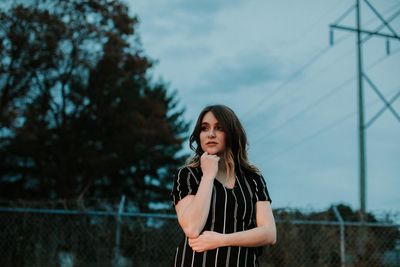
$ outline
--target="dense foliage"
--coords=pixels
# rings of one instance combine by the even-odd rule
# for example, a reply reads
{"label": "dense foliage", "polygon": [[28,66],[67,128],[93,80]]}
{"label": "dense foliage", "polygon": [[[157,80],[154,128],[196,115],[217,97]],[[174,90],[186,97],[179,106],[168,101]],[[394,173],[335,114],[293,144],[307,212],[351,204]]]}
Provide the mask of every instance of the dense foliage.
{"label": "dense foliage", "polygon": [[183,110],[177,107],[177,97],[163,82],[154,82],[150,72],[154,63],[144,54],[136,31],[138,19],[129,14],[128,6],[118,1],[98,0],[94,1],[74,0],[39,0],[21,4],[13,1],[4,2],[0,9],[0,194],[2,199],[25,199],[29,200],[50,199],[114,198],[126,194],[139,210],[149,209],[150,199],[154,204],[169,201],[170,172],[182,163],[182,158],[178,156],[188,125],[182,118]]}

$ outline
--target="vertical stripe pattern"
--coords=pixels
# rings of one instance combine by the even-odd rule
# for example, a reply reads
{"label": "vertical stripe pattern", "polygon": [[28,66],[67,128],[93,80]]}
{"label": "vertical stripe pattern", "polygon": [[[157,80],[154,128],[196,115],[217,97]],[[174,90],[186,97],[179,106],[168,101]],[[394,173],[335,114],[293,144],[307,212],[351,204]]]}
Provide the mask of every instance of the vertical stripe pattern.
{"label": "vertical stripe pattern", "polygon": [[[213,231],[221,233],[232,233],[251,229],[256,226],[255,205],[257,201],[271,201],[264,179],[260,174],[238,171],[236,178],[235,187],[231,189],[225,187],[217,180],[214,181],[209,214],[203,231]],[[176,253],[171,265],[175,267],[201,267],[222,266],[229,267],[233,266],[238,267],[254,267],[258,266],[257,259],[259,255],[259,248],[241,247],[222,247],[201,253],[195,253],[188,244],[188,239],[184,236],[180,244],[178,245]],[[177,170],[174,178],[171,196],[172,201],[175,205],[186,196],[191,194],[195,195],[201,180],[202,174],[200,168],[183,167]]]}

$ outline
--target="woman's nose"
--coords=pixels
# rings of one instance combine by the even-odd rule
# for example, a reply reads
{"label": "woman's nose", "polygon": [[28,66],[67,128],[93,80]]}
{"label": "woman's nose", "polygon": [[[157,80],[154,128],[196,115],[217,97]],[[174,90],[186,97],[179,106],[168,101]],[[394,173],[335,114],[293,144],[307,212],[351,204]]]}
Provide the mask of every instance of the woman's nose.
{"label": "woman's nose", "polygon": [[209,132],[209,137],[215,137],[215,130],[211,129]]}

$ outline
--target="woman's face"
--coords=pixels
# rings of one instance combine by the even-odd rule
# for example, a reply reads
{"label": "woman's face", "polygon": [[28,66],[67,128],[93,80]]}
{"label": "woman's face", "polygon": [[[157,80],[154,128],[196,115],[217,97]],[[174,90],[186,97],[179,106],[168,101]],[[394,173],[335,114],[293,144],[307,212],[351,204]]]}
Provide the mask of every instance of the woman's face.
{"label": "woman's face", "polygon": [[211,154],[216,154],[221,155],[225,150],[226,143],[225,140],[225,132],[222,131],[222,129],[214,115],[210,110],[203,117],[201,126],[200,139],[201,146],[202,150]]}

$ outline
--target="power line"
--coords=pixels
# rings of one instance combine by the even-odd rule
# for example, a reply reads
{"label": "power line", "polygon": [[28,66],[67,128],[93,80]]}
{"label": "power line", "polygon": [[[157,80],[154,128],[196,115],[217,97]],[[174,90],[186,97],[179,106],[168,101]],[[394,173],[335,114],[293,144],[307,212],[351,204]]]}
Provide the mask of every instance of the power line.
{"label": "power line", "polygon": [[[309,30],[304,31],[299,37],[292,41],[290,42],[294,44],[293,48],[294,47],[298,47],[299,44],[309,39],[305,38],[308,34],[312,32],[317,25],[320,25],[320,22],[324,19],[329,15],[334,12],[334,11],[341,3],[341,1],[339,1],[333,5],[327,9],[328,10],[324,13],[308,26],[306,28]],[[294,53],[292,52],[297,50],[292,50],[291,53]]]}
{"label": "power line", "polygon": [[[396,12],[387,19],[387,22],[391,22],[393,20],[400,14],[400,10],[399,10]],[[376,28],[373,32],[375,33],[378,32],[385,27],[385,24],[382,24]],[[373,34],[370,34],[362,40],[362,43],[364,43],[369,40],[369,39],[373,37]]]}
{"label": "power line", "polygon": [[[268,162],[272,161],[281,156],[301,145],[324,133],[330,130],[339,125],[347,120],[356,113],[356,111],[352,111],[337,120],[315,132],[305,137],[299,141],[288,147],[276,153],[268,158],[267,159]],[[368,66],[366,70],[369,70],[377,65],[387,58],[387,56],[383,56]],[[284,127],[287,123],[289,121],[293,120],[293,117],[298,117],[296,113],[295,115],[290,118],[284,123],[277,127],[271,130],[275,132]],[[400,97],[400,91],[396,90],[396,94],[389,100],[391,105],[396,99]],[[339,88],[343,86],[355,78],[355,75],[340,85]],[[379,103],[379,100],[373,100],[365,106],[368,106]],[[301,113],[304,113],[310,109],[312,109],[312,105],[308,105]],[[393,55],[397,53],[400,52],[400,48],[391,53]],[[335,88],[331,90],[324,96],[327,96],[337,88],[336,86]],[[383,113],[385,107],[378,112],[379,113]],[[316,102],[323,101],[323,97]],[[267,134],[268,137],[273,134]]]}
{"label": "power line", "polygon": [[[271,99],[283,88],[302,73],[316,62],[325,54],[330,51],[331,45],[322,49],[317,53],[308,61],[303,65],[295,71],[284,81],[276,87],[267,95],[263,97],[252,107],[243,114],[244,121],[248,121],[252,116],[256,110],[263,106],[267,101]],[[336,45],[341,43],[352,35],[349,34],[341,38],[336,41]],[[385,13],[400,5],[398,3],[383,12]],[[352,8],[348,9],[342,16],[348,15]],[[372,19],[365,23],[368,25],[376,20]],[[331,12],[326,12],[329,13]]]}
{"label": "power line", "polygon": [[[342,58],[343,56],[352,51],[352,48],[346,51],[346,52],[339,56],[339,58],[336,57],[334,61],[327,64],[327,65],[328,66],[323,69],[319,69],[319,71],[318,72],[313,74],[313,78],[318,76],[325,71],[334,64]],[[387,14],[387,13],[392,11],[393,9],[394,8],[400,6],[400,3],[397,3],[384,11],[383,14]],[[337,43],[340,43],[351,36],[350,34],[346,34],[346,35],[338,39]],[[399,15],[400,11],[399,9],[399,11],[389,17],[387,21],[389,22]],[[368,25],[369,25],[376,21],[376,18],[372,18],[363,24]],[[354,9],[354,4],[350,9],[343,14],[342,17],[345,17],[350,11]],[[378,31],[383,27],[378,27],[378,28],[373,31]],[[368,41],[366,39],[372,35],[369,35],[363,41],[363,42]],[[342,20],[338,19],[337,22]],[[381,58],[384,59],[384,57]]]}
{"label": "power line", "polygon": [[340,16],[339,17],[334,23],[334,24],[338,24],[339,23],[346,17],[354,10],[355,10],[356,5],[355,4],[353,5]]}
{"label": "power line", "polygon": [[[373,12],[376,15],[386,28],[388,28],[391,33],[400,41],[400,38],[395,30],[391,27],[389,23],[390,21],[384,19],[380,14],[368,1],[369,0],[364,0],[364,1]],[[373,34],[377,34],[379,32],[376,32]]]}
{"label": "power line", "polygon": [[[295,119],[301,117],[302,115],[316,107],[323,102],[328,99],[341,90],[345,88],[345,86],[355,78],[355,75],[354,75],[337,86],[328,91],[328,92],[319,98],[315,101],[305,107],[305,108],[293,115],[289,118],[279,125],[273,128],[264,135],[263,136],[256,139],[255,143],[257,143],[261,142],[261,139],[264,139],[272,135],[277,132],[283,128]],[[383,61],[384,60],[388,58],[387,56],[382,56],[377,60],[369,65],[366,69],[369,70],[373,68]],[[400,48],[393,51],[392,55],[396,54],[396,53],[400,52]]]}
{"label": "power line", "polygon": [[[330,124],[305,137],[300,140],[297,142],[285,148],[266,159],[269,163],[270,162],[282,155],[311,140],[316,137],[330,130],[344,122],[356,114],[356,110],[354,110],[350,112],[341,117]],[[399,97],[400,93],[397,88],[396,90],[396,94],[392,97],[391,101],[393,101]],[[367,104],[367,106],[370,106],[376,104],[380,102],[379,100],[374,100]]]}
{"label": "power line", "polygon": [[266,104],[264,103],[268,101],[266,100],[271,100],[274,95],[279,92],[279,90],[285,86],[293,80],[300,74],[303,72],[331,49],[332,48],[330,46],[326,47],[321,50],[308,61],[297,70],[288,77],[290,78],[287,79],[278,86],[272,90],[269,94],[263,97],[254,105],[255,107],[251,109],[244,113],[243,117],[246,118],[252,117],[249,115],[261,106],[261,104]]}
{"label": "power line", "polygon": [[330,124],[322,128],[316,132],[308,136],[307,136],[294,144],[276,153],[272,156],[266,159],[269,163],[270,162],[274,160],[280,156],[307,142],[320,135],[328,131],[342,123],[353,116],[356,112],[357,111],[351,111],[353,112],[349,113]]}
{"label": "power line", "polygon": [[[292,116],[283,123],[278,126],[274,128],[265,135],[259,138],[258,138],[256,142],[258,142],[263,138],[267,137],[278,131],[284,127],[287,124],[313,108],[327,99],[337,92],[334,92],[334,91],[344,87],[350,81],[355,78],[353,77],[347,80],[339,86],[331,90],[326,94],[315,102],[307,106],[306,108]],[[369,69],[373,67],[378,64],[386,58],[388,57],[384,56],[379,59],[368,67],[367,69]],[[340,21],[353,10],[354,6],[353,6],[343,14],[337,21],[338,22]],[[391,15],[389,19],[388,20],[389,22],[395,18],[398,14],[400,12],[395,12],[395,14]],[[373,22],[375,20],[370,20],[365,24],[369,24]],[[385,14],[387,11],[391,11],[393,7],[384,11]],[[399,50],[395,51],[397,52],[391,53],[393,54],[397,53]],[[378,30],[382,27],[379,27],[375,30]],[[397,7],[400,4],[396,4]],[[329,64],[330,67],[333,64]],[[366,38],[363,40],[366,41]],[[346,35],[349,36],[351,35]]]}
{"label": "power line", "polygon": [[[323,68],[318,69],[318,71],[314,73],[313,72],[312,79],[314,82],[315,78],[321,76],[319,75],[326,72],[339,61],[347,54],[352,50],[351,48],[347,50],[344,53],[337,57],[334,57],[334,60],[325,65],[325,67]],[[296,92],[302,92],[299,90],[298,90],[294,92],[290,91],[292,97]],[[281,97],[281,99],[283,99],[287,98],[285,94],[284,96]],[[305,87],[303,82],[302,87]],[[280,100],[275,101],[278,102],[282,100]]]}
{"label": "power line", "polygon": [[[320,74],[325,72],[330,67],[338,61],[346,54],[350,52],[352,49],[351,47],[350,49],[346,51],[343,55],[340,55],[340,58],[336,58],[333,62],[328,63],[327,65],[328,66],[323,69],[318,69],[321,71],[317,71],[319,72],[313,74],[313,78],[319,76]],[[396,12],[387,19],[388,22],[390,22],[400,14],[400,10]],[[368,70],[386,58],[385,56],[379,59],[378,62],[374,62],[374,63],[367,67]],[[393,10],[394,7],[400,6],[399,2],[397,4],[389,8],[382,13],[385,14]],[[338,44],[352,35],[348,34],[339,39]],[[376,19],[372,18],[365,23],[365,25],[369,25],[375,21]],[[351,8],[342,15],[342,17],[345,17],[349,11],[353,10],[354,6],[351,7]],[[375,31],[378,31],[384,27],[384,24],[380,26],[382,27],[378,27]],[[364,38],[363,42],[367,41],[368,38],[372,36],[373,35],[370,35],[365,38]],[[396,51],[391,54],[396,54],[399,50]],[[340,22],[341,19],[336,20]]]}
{"label": "power line", "polygon": [[342,89],[346,87],[344,86],[346,85],[353,80],[355,76],[352,77],[346,80],[338,86],[335,87],[319,98],[314,102],[313,102],[307,106],[299,112],[298,112],[289,118],[279,125],[270,130],[264,135],[256,140],[255,143],[256,143],[260,142],[262,138],[263,139],[267,138],[280,130],[294,120],[300,117],[304,114],[310,110],[311,110],[326,100],[330,97],[337,93]]}

